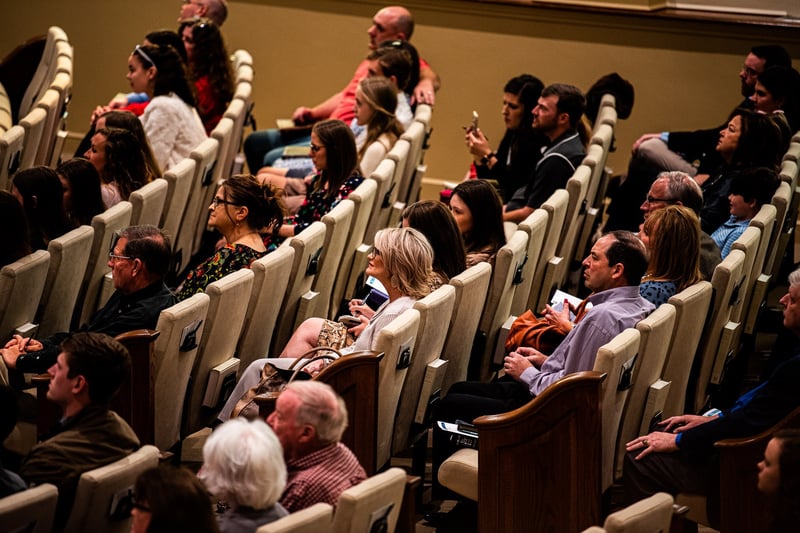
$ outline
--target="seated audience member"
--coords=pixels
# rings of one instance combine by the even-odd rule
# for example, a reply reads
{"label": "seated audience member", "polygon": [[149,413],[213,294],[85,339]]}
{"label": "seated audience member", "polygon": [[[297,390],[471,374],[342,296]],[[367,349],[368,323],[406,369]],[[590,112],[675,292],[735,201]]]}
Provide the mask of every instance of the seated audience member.
{"label": "seated audience member", "polygon": [[769,203],[780,182],[774,171],[763,167],[743,170],[732,177],[728,197],[730,204],[730,218],[719,226],[710,236],[720,249],[722,260],[728,255],[734,242],[738,239],[748,226],[750,221],[758,212],[765,203]]}
{"label": "seated audience member", "polygon": [[[299,357],[312,348],[319,346],[331,347],[345,354],[357,351],[372,350],[381,330],[405,311],[413,307],[415,301],[429,295],[433,253],[429,243],[421,233],[411,228],[388,228],[376,232],[373,249],[368,257],[369,262],[365,271],[365,276],[372,276],[382,283],[388,294],[388,300],[376,310],[370,318],[363,314],[355,315],[362,321],[359,325],[350,327],[342,323],[314,317],[305,320],[291,336],[280,357]],[[248,365],[218,418],[224,421],[229,418],[237,402],[248,390],[259,382],[266,359],[259,359]]]}
{"label": "seated audience member", "polygon": [[463,238],[466,251],[466,266],[470,267],[480,262],[488,262],[493,265],[495,256],[498,250],[507,243],[503,225],[502,203],[494,187],[484,180],[466,180],[458,184],[452,193],[450,201],[450,209]]}
{"label": "seated audience member", "polygon": [[4,244],[0,248],[0,268],[13,263],[32,252],[31,247],[30,233],[25,210],[18,200],[9,192],[0,190],[0,225],[3,229],[4,237]]}
{"label": "seated audience member", "polygon": [[508,377],[492,383],[465,382],[454,384],[437,409],[438,420],[453,421],[460,419],[470,421],[479,416],[510,411],[523,405],[550,385],[570,373],[593,369],[597,350],[626,328],[632,327],[652,311],[654,306],[639,295],[639,283],[647,268],[647,258],[644,244],[630,232],[619,231],[604,235],[594,245],[589,255],[583,262],[585,284],[592,292],[586,300],[593,305],[577,322],[550,357],[530,347],[522,347],[505,357],[504,369]]}
{"label": "seated audience member", "polygon": [[[397,101],[397,90],[393,83],[381,76],[363,78],[356,93],[356,115],[350,127],[355,136],[359,171],[362,176],[370,176],[405,130],[395,116]],[[266,167],[259,171],[259,176],[269,181],[272,174],[279,176],[288,176],[288,179],[306,175],[309,171],[313,171],[313,165],[310,159],[301,158],[291,164],[292,168],[277,169],[272,167]],[[303,166],[305,160],[309,166]],[[276,183],[283,181],[276,178]],[[356,135],[357,130],[362,133]]]}
{"label": "seated audience member", "polygon": [[170,46],[161,46],[137,45],[128,60],[128,79],[134,92],[146,92],[150,101],[141,119],[148,140],[160,169],[166,171],[190,155],[191,151],[207,138],[203,124],[195,108],[195,99],[184,65],[175,49]]}
{"label": "seated audience member", "polygon": [[[104,306],[93,315],[87,324],[82,325],[79,330],[116,336],[122,333],[137,329],[154,329],[161,311],[175,303],[175,298],[163,282],[163,278],[167,272],[171,258],[171,246],[168,238],[157,227],[145,225],[128,227],[120,232],[108,255],[108,264],[111,269],[115,291]],[[16,369],[21,373],[42,373],[55,363],[59,345],[71,334],[64,332],[39,340],[15,335],[0,352],[7,367]]]}
{"label": "seated audience member", "polygon": [[700,244],[700,226],[698,217],[690,208],[677,205],[671,205],[653,212],[645,221],[639,236],[648,248],[649,260],[647,271],[641,281],[639,288],[640,295],[657,306],[667,302],[671,296],[702,280],[699,268]]}
{"label": "seated audience member", "polygon": [[147,170],[144,154],[144,148],[131,132],[117,128],[107,128],[98,130],[92,138],[91,147],[84,155],[97,170],[101,178],[101,193],[106,210],[124,200],[128,200],[131,193],[144,185],[147,178]]}
{"label": "seated audience member", "polygon": [[262,420],[248,421],[238,417],[216,428],[203,446],[203,466],[198,475],[209,491],[229,508],[217,518],[222,533],[255,533],[257,528],[287,515],[287,511],[278,501],[285,488],[287,475],[281,444],[272,429]]}
{"label": "seated audience member", "polygon": [[707,233],[711,233],[728,218],[730,212],[728,197],[732,177],[735,171],[757,167],[776,168],[782,155],[780,142],[781,136],[780,129],[770,117],[747,110],[737,109],[732,115],[727,127],[720,132],[720,138],[716,148],[724,163],[716,170],[708,175],[698,174],[695,178],[702,187],[704,203],[700,216],[702,229]]}
{"label": "seated audience member", "polygon": [[212,20],[217,26],[221,27],[224,23],[227,17],[228,11],[228,4],[227,0],[193,0],[191,1],[184,1],[181,6],[180,15],[177,22],[182,22],[188,19],[198,18],[203,17]]}
{"label": "seated audience member", "polygon": [[319,220],[342,200],[346,198],[363,180],[357,169],[357,157],[355,141],[352,131],[340,120],[326,120],[315,124],[312,131],[311,157],[318,174],[303,179],[282,177],[270,174],[268,178],[259,177],[264,182],[284,191],[284,199],[287,209],[293,216],[286,217],[283,224],[274,227],[272,232],[263,234],[264,243],[268,251],[274,250],[286,238],[294,236],[313,223]]}
{"label": "seated audience member", "polygon": [[[396,88],[398,101],[395,113],[398,120],[406,130],[414,122],[414,115],[408,100],[413,97],[413,90],[420,81],[420,60],[416,48],[407,41],[401,40],[384,41],[367,55],[368,67],[368,76],[383,76],[390,80]],[[358,136],[358,130],[354,129],[354,133]]]}
{"label": "seated audience member", "polygon": [[234,88],[234,77],[228,52],[218,26],[208,19],[200,18],[182,22],[179,30],[187,57],[187,64],[193,78],[197,94],[197,110],[205,127],[208,136],[224,115],[227,106],[233,98]]}
{"label": "seated audience member", "polygon": [[29,484],[51,483],[57,486],[59,494],[54,530],[60,531],[64,525],[71,509],[81,473],[112,463],[127,456],[140,447],[139,439],[128,424],[109,408],[110,401],[130,372],[130,357],[126,348],[107,335],[96,333],[77,333],[63,340],[56,362],[49,368],[50,382],[46,397],[61,408],[62,416],[49,438],[32,448],[22,464],[19,474]]}
{"label": "seated audience member", "polygon": [[[466,256],[461,235],[453,217],[446,205],[438,201],[430,200],[425,200],[414,203],[405,208],[402,214],[402,227],[415,229],[425,236],[433,250],[432,276],[429,282],[430,290],[434,291],[453,277],[464,271],[466,267]],[[350,314],[354,316],[364,316],[371,319],[375,311],[360,299],[353,299],[348,304]]]}
{"label": "seated audience member", "polygon": [[[639,295],[639,282],[647,267],[646,251],[642,242],[630,232],[618,231],[603,236],[594,244],[588,257],[583,261],[585,286],[592,291],[582,308],[589,310],[580,313],[566,336],[549,356],[531,347],[520,347],[506,356],[504,362],[505,377],[490,383],[476,382],[454,383],[434,411],[434,419],[449,422],[460,420],[469,422],[482,415],[502,413],[521,407],[552,384],[568,374],[593,369],[598,349],[625,329],[633,326],[653,310],[654,306]],[[443,461],[455,451],[444,432],[434,428],[433,472],[437,472]],[[570,309],[564,308],[560,321],[568,322]]]}
{"label": "seated audience member", "polygon": [[[654,212],[669,205],[681,205],[689,208],[699,217],[703,204],[703,193],[696,181],[687,174],[679,171],[661,172],[651,186],[640,208],[645,220]],[[715,242],[701,228],[700,247],[700,270],[704,280],[710,281],[716,266],[721,262],[720,251]]]}
{"label": "seated audience member", "polygon": [[226,244],[209,258],[189,273],[176,292],[179,301],[205,290],[208,284],[218,280],[230,273],[243,268],[249,268],[251,263],[266,254],[266,248],[258,229],[280,226],[282,220],[283,209],[271,186],[261,184],[252,175],[235,175],[225,181],[219,188],[209,207],[208,226],[219,231],[225,238]]}
{"label": "seated audience member", "polygon": [[433,271],[439,282],[437,286],[448,282],[452,278],[466,269],[466,254],[461,234],[455,219],[447,206],[440,202],[432,200],[425,200],[416,202],[405,208],[402,214],[402,226],[418,230],[426,237],[433,250]]}
{"label": "seated audience member", "polygon": [[348,414],[344,402],[329,385],[315,381],[295,381],[288,384],[278,397],[275,408],[267,420],[281,443],[288,473],[287,485],[279,501],[289,512],[295,512],[320,502],[336,505],[342,492],[364,480],[366,473],[353,453],[340,441],[348,422]]}
{"label": "seated audience member", "polygon": [[18,171],[13,177],[11,192],[23,208],[27,218],[30,234],[30,246],[32,250],[46,250],[50,240],[57,238],[68,232],[71,228],[63,206],[63,191],[61,183],[56,172],[44,165]]}
{"label": "seated audience member", "polygon": [[534,172],[536,164],[542,156],[540,149],[548,143],[548,139],[533,127],[533,111],[544,87],[543,83],[537,78],[527,73],[510,79],[504,87],[502,114],[506,129],[496,153],[491,147],[487,139],[481,130],[473,131],[471,127],[467,129],[465,142],[474,161],[474,166],[477,178],[497,180],[503,200],[509,200],[518,189],[525,186]]}
{"label": "seated audience member", "polygon": [[800,375],[800,355],[796,338],[800,335],[800,269],[789,274],[789,291],[779,300],[783,307],[783,326],[793,334],[794,356],[779,365],[768,379],[741,396],[731,408],[709,416],[688,414],[671,417],[661,423],[662,429],[637,438],[627,443],[623,477],[627,501],[632,503],[661,491],[675,495],[679,493],[701,494],[707,496],[707,511],[712,528],[718,522],[719,516],[719,467],[714,442],[724,439],[754,436],[771,427],[800,405],[800,390],[797,386]]}
{"label": "seated audience member", "polygon": [[[727,127],[725,123],[714,128],[691,131],[677,131],[645,134],[639,137],[632,147],[632,156],[625,179],[614,194],[608,210],[609,217],[605,227],[607,231],[618,229],[634,230],[641,222],[641,213],[635,210],[635,205],[642,201],[647,190],[659,173],[663,171],[681,171],[692,177],[699,173],[704,174],[711,172],[723,163],[716,149],[720,130]],[[741,95],[745,98],[738,107],[753,109],[753,103],[749,98],[754,94],[756,81],[765,70],[774,65],[791,66],[791,60],[788,53],[782,46],[774,45],[754,46],[746,57],[739,73]]]}
{"label": "seated audience member", "polygon": [[769,531],[775,533],[794,530],[800,522],[800,508],[797,504],[800,500],[800,430],[795,428],[778,430],[766,446],[763,460],[758,463],[758,490],[770,497],[769,518]]}
{"label": "seated audience member", "polygon": [[219,533],[220,529],[214,515],[211,497],[197,476],[186,468],[178,468],[168,465],[162,465],[145,471],[137,478],[134,488],[135,499],[131,512],[131,533],[167,533],[181,531],[189,531],[199,533]]}
{"label": "seated audience member", "polygon": [[92,219],[105,210],[101,190],[101,178],[95,166],[88,160],[81,158],[74,158],[63,163],[56,168],[56,172],[62,184],[64,209],[72,228],[76,228],[82,225],[91,225]]}
{"label": "seated audience member", "polygon": [[[0,378],[0,411],[3,415],[0,419],[0,452],[4,452],[4,448],[3,444],[15,428],[18,419],[19,407],[16,393],[10,386],[3,384]],[[0,499],[15,493],[26,490],[27,486],[19,475],[7,469],[3,468],[1,457],[0,460]]]}
{"label": "seated audience member", "polygon": [[800,75],[795,69],[788,66],[773,66],[764,71],[756,81],[754,93],[751,97],[754,110],[766,114],[770,114],[781,111],[785,114],[792,132],[800,130]]}
{"label": "seated audience member", "polygon": [[[296,125],[306,125],[325,119],[338,119],[348,123],[355,117],[354,106],[356,89],[361,79],[368,75],[369,63],[365,58],[358,66],[350,82],[339,92],[312,108],[301,106],[294,111],[292,118]],[[306,133],[291,132],[272,129],[252,133],[245,141],[244,150],[250,171],[255,173],[264,166],[271,166],[283,153],[283,147],[290,145],[305,145],[310,141]],[[369,48],[374,51],[381,42],[397,40],[410,40],[414,27],[414,22],[410,12],[406,8],[399,6],[389,6],[378,11],[368,32],[370,40]],[[420,59],[420,79],[413,91],[413,102],[434,104],[434,93],[439,87],[439,78],[426,62]]]}
{"label": "seated audience member", "polygon": [[504,206],[503,219],[507,221],[521,222],[545,201],[558,189],[566,187],[567,182],[585,156],[585,145],[589,139],[589,132],[582,119],[585,109],[585,98],[578,88],[565,84],[553,84],[543,89],[536,106],[532,111],[533,119],[532,127],[535,132],[542,134],[546,137],[545,149],[525,184],[516,190]]}
{"label": "seated audience member", "polygon": [[99,130],[105,128],[118,128],[129,131],[136,137],[143,153],[146,169],[146,174],[145,183],[148,183],[158,178],[162,178],[162,173],[156,160],[151,147],[148,141],[142,124],[138,117],[129,111],[117,110],[112,110],[106,112],[99,116],[96,122],[96,129]]}

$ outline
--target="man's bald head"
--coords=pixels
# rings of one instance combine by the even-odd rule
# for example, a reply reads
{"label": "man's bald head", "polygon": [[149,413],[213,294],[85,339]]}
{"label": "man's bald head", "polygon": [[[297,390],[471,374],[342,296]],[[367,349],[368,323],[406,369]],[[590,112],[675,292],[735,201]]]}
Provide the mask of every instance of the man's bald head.
{"label": "man's bald head", "polygon": [[410,40],[414,29],[414,23],[413,18],[409,10],[401,6],[387,6],[378,11],[373,18],[372,24],[368,30],[370,41],[369,47],[374,50],[382,42],[392,40]]}

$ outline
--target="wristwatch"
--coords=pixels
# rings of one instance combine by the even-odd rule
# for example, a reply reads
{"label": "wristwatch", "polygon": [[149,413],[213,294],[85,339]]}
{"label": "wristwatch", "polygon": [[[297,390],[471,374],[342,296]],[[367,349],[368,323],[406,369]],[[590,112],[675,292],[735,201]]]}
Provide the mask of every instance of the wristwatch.
{"label": "wristwatch", "polygon": [[488,166],[489,162],[493,157],[497,157],[496,153],[494,151],[490,151],[490,152],[482,157],[480,161],[483,166]]}

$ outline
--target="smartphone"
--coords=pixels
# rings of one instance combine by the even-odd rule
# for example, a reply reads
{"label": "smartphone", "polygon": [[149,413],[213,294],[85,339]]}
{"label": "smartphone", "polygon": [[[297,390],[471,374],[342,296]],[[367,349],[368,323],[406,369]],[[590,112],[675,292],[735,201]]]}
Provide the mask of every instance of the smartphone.
{"label": "smartphone", "polygon": [[357,326],[361,324],[361,320],[355,316],[349,315],[343,315],[338,318],[339,322],[345,325],[349,328]]}
{"label": "smartphone", "polygon": [[474,133],[477,132],[478,128],[478,124],[479,116],[477,112],[478,111],[473,110],[472,115],[471,125],[471,129],[470,131]]}

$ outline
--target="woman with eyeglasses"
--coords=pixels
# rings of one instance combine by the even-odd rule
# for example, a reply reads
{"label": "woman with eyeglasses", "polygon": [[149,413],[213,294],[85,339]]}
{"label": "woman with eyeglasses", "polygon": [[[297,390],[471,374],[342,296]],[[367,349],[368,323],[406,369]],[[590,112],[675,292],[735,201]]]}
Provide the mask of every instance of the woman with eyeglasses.
{"label": "woman with eyeglasses", "polygon": [[348,126],[339,120],[325,120],[314,124],[311,135],[311,155],[317,174],[303,179],[294,179],[280,178],[276,180],[259,178],[276,188],[283,190],[288,211],[296,214],[286,218],[282,224],[274,228],[272,232],[264,234],[264,243],[268,251],[272,251],[286,239],[299,233],[314,222],[319,220],[337,204],[348,196],[363,180],[357,168],[357,155],[354,135]]}
{"label": "woman with eyeglasses", "polygon": [[221,34],[217,25],[205,18],[186,20],[181,23],[179,31],[187,57],[188,66],[191,72],[197,94],[197,110],[209,135],[221,119],[234,93],[234,78],[229,57]]}
{"label": "woman with eyeglasses", "polygon": [[219,231],[225,238],[226,244],[188,274],[186,278],[176,291],[178,301],[183,300],[198,292],[203,292],[207,285],[241,268],[248,268],[252,262],[264,255],[267,251],[259,230],[280,225],[283,215],[283,209],[271,186],[261,184],[251,175],[234,175],[219,187],[209,207],[209,215],[208,226]]}
{"label": "woman with eyeglasses", "polygon": [[196,101],[193,86],[189,83],[184,65],[175,49],[170,46],[137,45],[128,60],[128,70],[127,77],[134,92],[146,92],[151,100],[141,118],[146,135],[161,170],[166,171],[190,155],[191,151],[207,138],[204,126],[195,108]]}
{"label": "woman with eyeglasses", "polygon": [[[423,234],[413,228],[386,228],[376,233],[365,275],[374,277],[382,283],[388,294],[388,300],[377,309],[370,319],[361,314],[355,317],[361,322],[355,326],[319,318],[310,318],[305,320],[292,335],[280,356],[284,358],[297,358],[313,347],[321,346],[335,348],[344,355],[354,352],[374,349],[380,331],[405,311],[413,307],[414,303],[431,292],[430,281],[432,275],[433,249]],[[259,382],[261,371],[267,359],[258,359],[248,366],[219,416],[220,420],[225,421],[229,419],[238,401],[248,390]],[[313,363],[304,369],[312,373],[320,369]]]}

